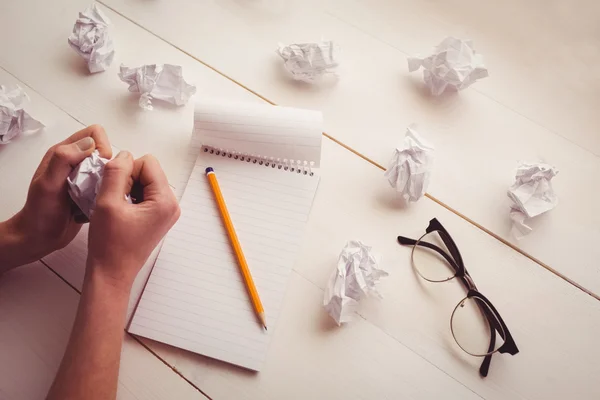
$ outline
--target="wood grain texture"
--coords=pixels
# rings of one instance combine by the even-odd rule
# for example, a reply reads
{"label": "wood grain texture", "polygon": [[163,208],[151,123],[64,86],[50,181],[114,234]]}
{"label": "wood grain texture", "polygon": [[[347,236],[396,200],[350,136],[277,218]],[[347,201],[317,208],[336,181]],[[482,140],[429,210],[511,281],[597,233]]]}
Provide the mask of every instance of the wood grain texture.
{"label": "wood grain texture", "polygon": [[[378,169],[326,139],[323,149],[323,175],[300,256],[288,289],[288,293],[263,372],[254,374],[155,342],[146,342],[158,355],[214,398],[481,398],[497,399],[598,398],[600,394],[594,378],[600,371],[594,333],[600,329],[600,303],[426,198],[419,204],[408,206],[396,200]],[[81,61],[63,47],[65,24],[85,3],[65,1],[64,6],[46,9],[52,18],[30,16],[18,7],[6,6],[7,18],[20,20],[19,27],[6,23],[14,28],[42,26],[52,33],[39,38],[36,57],[46,63],[46,73],[56,79],[42,77],[37,66],[19,52],[21,47],[8,43],[11,58],[0,53],[0,66],[31,84],[32,108],[53,123],[44,133],[19,140],[0,150],[0,186],[5,194],[1,216],[17,210],[24,197],[29,177],[47,147],[39,148],[77,129],[69,114],[85,125],[100,121],[107,126],[112,143],[137,153],[154,152],[165,167],[170,181],[178,181],[187,168],[185,153],[191,127],[191,105],[178,109],[156,107],[150,114],[138,111],[135,97],[119,103],[126,89],[111,71],[92,77],[65,69],[65,59]],[[438,217],[453,235],[480,290],[497,306],[522,352],[516,356],[494,356],[489,377],[481,380],[477,373],[479,360],[461,353],[452,342],[448,321],[451,310],[465,294],[456,282],[431,286],[416,279],[409,262],[409,249],[398,247],[395,235],[420,236],[431,217]],[[381,283],[382,301],[368,300],[363,303],[356,321],[341,328],[335,327],[321,308],[322,291],[345,240],[358,238],[375,247],[391,275]],[[110,12],[118,33],[119,53],[135,64],[151,56],[184,65],[184,75],[192,75],[202,94],[238,100],[261,101],[252,95]],[[69,247],[45,260],[77,288],[82,281],[85,238],[83,232]],[[143,355],[132,357],[133,366],[145,366]],[[59,107],[51,105],[37,91]],[[158,375],[146,379],[159,381]]]}
{"label": "wood grain texture", "polygon": [[[393,398],[411,395],[418,398],[437,397],[436,392],[417,378],[422,375],[437,388],[458,398],[469,397],[464,387],[485,398],[544,398],[558,393],[566,395],[576,387],[581,399],[597,396],[597,388],[590,383],[596,368],[593,332],[597,331],[600,312],[599,303],[429,200],[418,207],[405,205],[395,199],[378,169],[326,139],[323,149],[323,175],[302,249],[278,327],[263,371],[257,375],[199,356],[149,341],[148,345],[161,357],[210,395],[219,398],[283,396],[292,392],[302,397],[357,398],[370,394]],[[469,269],[480,288],[500,310],[521,349],[519,356],[495,356],[489,377],[483,380],[476,374],[479,360],[462,354],[452,343],[448,323],[451,310],[464,294],[459,285],[448,284],[430,287],[419,281],[410,268],[409,249],[401,248],[394,242],[397,234],[420,236],[430,217],[439,217],[457,240]],[[322,290],[334,266],[339,250],[348,238],[358,238],[375,246],[375,251],[383,255],[384,265],[392,275],[381,283],[384,301],[365,301],[356,323],[336,329],[321,309]],[[83,232],[69,247],[46,258],[46,262],[77,287],[82,283],[86,244]],[[373,377],[375,383],[367,385],[359,378],[366,374]],[[316,379],[319,385],[306,385],[306,381]],[[171,162],[184,164],[184,156]],[[395,386],[388,384],[398,380],[405,383]],[[578,340],[572,340],[573,332],[578,332]],[[580,368],[572,368],[576,358]],[[43,106],[43,99],[37,99],[36,104]]]}
{"label": "wood grain texture", "polygon": [[[600,354],[595,345],[595,334],[600,328],[600,303],[428,199],[419,207],[409,207],[398,201],[386,186],[379,170],[329,141],[324,141],[323,174],[299,258],[264,368],[258,375],[158,343],[148,342],[153,350],[213,398],[279,398],[287,394],[293,398],[356,398],[380,395],[391,398],[407,396],[405,384],[416,379],[405,367],[424,368],[420,360],[437,368],[423,372],[437,385],[450,386],[450,396],[466,396],[436,372],[441,371],[485,399],[525,398],[530,399],[563,398],[573,394],[582,399],[592,399],[600,395],[593,376],[600,372],[595,360]],[[417,238],[425,231],[429,218],[437,217],[453,235],[463,255],[466,265],[482,293],[488,296],[503,316],[521,351],[517,356],[494,355],[489,376],[481,380],[477,371],[481,360],[462,353],[453,342],[448,320],[454,307],[465,294],[459,283],[429,284],[415,276],[410,263],[410,249],[400,247],[394,238],[399,234]],[[349,238],[357,238],[373,246],[375,252],[382,256],[382,264],[391,274],[379,285],[384,300],[366,299],[354,322],[337,329],[324,313],[321,304],[324,288],[342,247]],[[398,387],[367,385],[360,379],[367,374],[377,376],[376,382],[391,382],[399,379],[404,383]],[[433,398],[437,397],[424,389],[425,385],[415,398]],[[68,247],[60,254],[67,259],[75,254]],[[61,269],[52,260],[53,256],[46,259],[53,268]],[[316,379],[319,385],[305,385]],[[82,247],[75,241],[71,246]]]}
{"label": "wood grain texture", "polygon": [[[18,268],[0,276],[0,352],[2,356],[0,362],[0,398],[8,400],[43,399],[51,385],[65,350],[78,305],[79,295],[45,266],[39,262]],[[117,398],[122,399],[206,399],[203,395],[184,380],[132,338],[126,334],[122,353]]]}
{"label": "wood grain texture", "polygon": [[[568,5],[559,1],[522,4],[514,0],[491,6],[471,0],[455,0],[448,2],[339,0],[317,1],[243,1],[191,2],[184,0],[150,3],[139,0],[103,0],[105,4],[250,89],[276,103],[324,110],[327,133],[384,167],[409,124],[417,121],[423,134],[436,148],[436,160],[429,194],[600,296],[600,279],[597,268],[599,231],[595,228],[600,222],[595,199],[599,196],[600,153],[599,120],[594,117],[600,81],[587,67],[600,61],[595,32],[599,5],[589,0],[580,0]],[[427,52],[449,34],[473,39],[477,48],[484,56],[491,75],[464,92],[431,98],[422,82],[422,73],[408,74],[405,56]],[[557,166],[561,174],[553,181],[561,203],[555,210],[532,221],[534,233],[519,242],[510,237],[509,204],[505,191],[513,181],[517,161],[543,161]],[[329,79],[318,87],[291,81],[275,51],[277,43],[316,41],[322,37],[336,41],[341,46],[339,79]],[[573,254],[577,254],[578,262],[572,263]]]}

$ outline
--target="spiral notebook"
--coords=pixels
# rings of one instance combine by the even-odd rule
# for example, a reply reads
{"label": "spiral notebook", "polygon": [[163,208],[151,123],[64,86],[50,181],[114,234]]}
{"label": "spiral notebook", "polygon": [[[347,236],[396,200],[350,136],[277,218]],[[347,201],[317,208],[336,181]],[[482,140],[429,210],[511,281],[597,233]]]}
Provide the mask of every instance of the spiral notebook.
{"label": "spiral notebook", "polygon": [[[182,216],[166,237],[163,245],[128,329],[132,333],[246,368],[258,371],[266,356],[270,339],[276,327],[290,273],[302,242],[303,232],[318,184],[322,129],[322,117],[320,112],[265,105],[200,102],[196,105],[192,146],[199,153],[181,200]],[[205,168],[210,166],[214,169],[264,307],[269,331],[265,331],[257,321],[219,213],[205,175]]]}

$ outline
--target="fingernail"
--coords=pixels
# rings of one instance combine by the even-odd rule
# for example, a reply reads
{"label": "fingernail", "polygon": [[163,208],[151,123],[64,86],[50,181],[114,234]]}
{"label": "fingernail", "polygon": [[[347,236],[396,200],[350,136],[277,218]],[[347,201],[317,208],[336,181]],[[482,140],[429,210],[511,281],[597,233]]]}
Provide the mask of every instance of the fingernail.
{"label": "fingernail", "polygon": [[90,149],[94,146],[94,140],[90,137],[86,137],[76,142],[77,147],[82,151],[86,151]]}

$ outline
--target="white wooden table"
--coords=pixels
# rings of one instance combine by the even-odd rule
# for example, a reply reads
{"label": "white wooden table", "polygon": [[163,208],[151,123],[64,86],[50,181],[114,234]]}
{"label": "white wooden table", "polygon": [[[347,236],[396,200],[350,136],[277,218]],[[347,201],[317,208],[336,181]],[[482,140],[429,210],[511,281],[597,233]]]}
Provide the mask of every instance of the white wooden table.
{"label": "white wooden table", "polygon": [[[168,63],[183,65],[185,78],[198,86],[198,96],[291,105],[323,110],[329,137],[323,139],[322,180],[264,369],[258,375],[165,345],[125,334],[118,398],[307,399],[431,399],[531,399],[600,399],[597,334],[600,330],[599,215],[600,143],[597,118],[599,79],[588,70],[600,60],[595,32],[599,6],[593,1],[523,3],[510,0],[492,6],[471,0],[439,2],[364,0],[221,0],[216,2],[107,0],[101,6],[112,21],[117,55],[109,71],[91,76],[66,42],[76,16],[88,3],[81,0],[24,0],[0,4],[0,84],[19,83],[31,97],[30,112],[48,126],[44,131],[0,148],[0,219],[7,219],[22,206],[31,175],[47,148],[87,124],[102,123],[114,147],[157,155],[174,187],[180,186],[192,124],[193,103],[177,109],[156,107],[153,112],[142,112],[116,75],[119,64]],[[0,399],[37,399],[45,396],[68,340],[83,277],[86,247],[84,230],[68,248],[0,277]],[[429,285],[416,278],[410,266],[410,250],[396,245],[396,235],[420,236],[433,216],[439,218],[453,236],[477,285],[502,313],[521,351],[517,356],[495,355],[487,379],[478,377],[479,359],[465,355],[454,345],[449,328],[450,312],[465,292],[457,282]],[[390,274],[380,285],[384,300],[365,299],[354,322],[338,329],[322,309],[323,290],[343,244],[354,237],[372,245]],[[431,98],[425,94],[420,77],[406,74],[405,55],[427,51],[447,34],[471,37],[486,59],[491,76],[459,95]],[[536,221],[534,233],[519,243],[509,238],[508,203],[505,194],[519,159],[548,161],[562,170],[554,182],[560,201],[559,207]],[[419,122],[438,155],[429,197],[411,206],[400,205],[382,175],[389,156],[410,122]],[[343,49],[339,80],[315,89],[288,80],[274,51],[277,42],[314,41],[323,36],[337,41]],[[135,299],[148,272],[148,264],[136,282]]]}

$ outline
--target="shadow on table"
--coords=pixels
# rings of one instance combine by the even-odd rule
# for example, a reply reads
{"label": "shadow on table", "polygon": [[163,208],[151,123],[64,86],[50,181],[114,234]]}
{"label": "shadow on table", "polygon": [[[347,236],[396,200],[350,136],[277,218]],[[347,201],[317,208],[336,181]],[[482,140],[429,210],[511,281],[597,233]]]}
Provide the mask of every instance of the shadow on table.
{"label": "shadow on table", "polygon": [[276,77],[277,80],[286,85],[294,87],[294,90],[306,93],[318,93],[320,97],[329,91],[334,89],[338,82],[339,78],[336,74],[328,74],[317,82],[311,84],[303,81],[294,80],[291,73],[287,71],[284,65],[284,61],[277,55],[275,49],[271,64],[272,72],[272,76]]}
{"label": "shadow on table", "polygon": [[86,61],[73,50],[67,46],[69,51],[68,55],[64,53],[64,57],[60,57],[65,64],[68,70],[75,74],[77,76],[84,77],[92,75],[89,71]]}
{"label": "shadow on table", "polygon": [[[202,368],[210,368],[216,370],[233,372],[237,375],[241,375],[249,377],[257,376],[257,372],[233,365],[223,361],[218,360],[165,344],[160,342],[130,334],[136,341],[141,342],[143,346],[168,365],[179,374],[183,375],[182,371],[186,371],[186,378],[193,378],[195,374],[189,375],[190,368],[184,368],[184,365],[192,365],[198,368],[198,372],[202,371]],[[196,385],[200,383],[194,379],[191,381]],[[165,357],[162,355],[169,355]]]}
{"label": "shadow on table", "polygon": [[385,181],[385,185],[380,185],[377,190],[374,194],[377,205],[381,207],[386,210],[407,210],[410,205],[410,203],[397,193],[395,189],[390,186]]}
{"label": "shadow on table", "polygon": [[459,96],[457,91],[452,91],[448,90],[438,96],[432,95],[429,89],[424,82],[421,74],[404,75],[401,79],[405,80],[404,85],[412,88],[413,92],[419,96],[421,100],[433,107],[443,106],[452,104],[454,102],[459,101]]}

